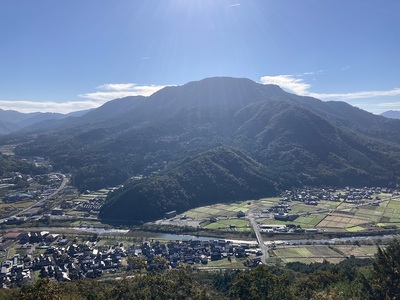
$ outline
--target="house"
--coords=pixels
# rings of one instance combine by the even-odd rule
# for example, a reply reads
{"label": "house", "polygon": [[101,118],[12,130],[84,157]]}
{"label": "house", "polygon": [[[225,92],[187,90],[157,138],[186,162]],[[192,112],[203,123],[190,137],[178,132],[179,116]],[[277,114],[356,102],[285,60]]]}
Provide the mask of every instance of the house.
{"label": "house", "polygon": [[243,211],[239,211],[238,210],[237,215],[238,218],[245,217],[245,213]]}
{"label": "house", "polygon": [[176,210],[171,211],[167,212],[166,212],[164,216],[165,218],[169,219],[175,217],[177,214]]}
{"label": "house", "polygon": [[63,215],[63,209],[62,209],[58,207],[57,208],[53,208],[51,212],[52,215]]}

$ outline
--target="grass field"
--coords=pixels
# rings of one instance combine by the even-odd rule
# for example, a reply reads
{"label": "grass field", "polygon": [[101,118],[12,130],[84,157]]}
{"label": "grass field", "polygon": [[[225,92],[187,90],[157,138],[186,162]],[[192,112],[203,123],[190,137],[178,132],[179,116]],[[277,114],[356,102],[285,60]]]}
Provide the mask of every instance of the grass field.
{"label": "grass field", "polygon": [[240,219],[237,218],[233,219],[225,219],[219,220],[216,222],[210,223],[203,227],[209,229],[218,229],[229,230],[231,225],[235,226],[234,231],[251,231],[251,228],[248,220],[246,219]]}
{"label": "grass field", "polygon": [[328,262],[337,263],[345,259],[345,257],[327,246],[301,246],[297,247],[293,247],[281,248],[273,250],[273,254],[281,259],[284,263],[293,262],[299,261],[304,263],[323,262],[324,259],[330,261]]}
{"label": "grass field", "polygon": [[238,202],[227,204],[222,203],[209,206],[205,206],[196,208],[189,210],[182,214],[194,219],[208,219],[212,217],[217,217],[215,218],[222,217],[227,218],[236,217],[238,211],[242,211],[245,213],[250,209],[249,201],[245,201],[241,202]]}
{"label": "grass field", "polygon": [[213,261],[209,261],[207,265],[204,265],[204,267],[211,268],[209,267],[222,268],[230,268],[237,269],[244,268],[244,266],[243,261],[241,261],[233,257],[231,257],[231,262],[226,258],[219,260]]}
{"label": "grass field", "polygon": [[356,257],[361,257],[359,258],[366,257],[370,257],[372,258],[377,251],[377,246],[369,245],[364,245],[360,246],[334,246],[335,249],[337,249],[343,253],[345,254],[343,255],[349,256],[353,255]]}
{"label": "grass field", "polygon": [[294,221],[293,224],[299,225],[303,228],[312,228],[316,226],[325,218],[325,214],[311,214],[313,215],[305,216],[301,216]]}

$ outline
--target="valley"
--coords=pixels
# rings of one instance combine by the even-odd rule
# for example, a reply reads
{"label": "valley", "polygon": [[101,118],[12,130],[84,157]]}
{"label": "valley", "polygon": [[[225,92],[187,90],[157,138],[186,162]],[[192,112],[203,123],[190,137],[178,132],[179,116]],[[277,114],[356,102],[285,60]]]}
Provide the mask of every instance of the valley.
{"label": "valley", "polygon": [[2,240],[0,250],[4,284],[14,286],[44,278],[66,281],[82,278],[114,279],[159,270],[190,266],[197,270],[250,270],[260,265],[288,267],[297,262],[311,264],[329,262],[337,264],[356,258],[373,258],[377,251],[376,245],[387,245],[398,235],[400,223],[400,202],[398,186],[400,175],[400,121],[370,114],[342,102],[326,101],[290,94],[273,85],[262,85],[246,79],[216,77],[163,89],[148,97],[129,97],[113,100],[96,109],[67,118],[39,122],[0,137],[1,198],[0,211]]}
{"label": "valley", "polygon": [[[14,185],[3,186],[3,210],[8,205],[14,209],[7,218],[2,219],[1,229],[3,234],[1,246],[3,253],[1,260],[4,267],[16,258],[17,264],[26,259],[25,274],[31,274],[21,278],[25,283],[49,276],[61,281],[88,277],[95,278],[99,277],[112,278],[129,275],[129,256],[142,257],[147,249],[153,249],[147,254],[159,251],[164,261],[151,263],[155,257],[146,256],[148,270],[155,268],[175,267],[184,264],[207,270],[252,268],[261,263],[268,265],[283,265],[293,262],[313,263],[327,261],[335,263],[351,258],[372,258],[376,252],[376,244],[385,244],[393,238],[400,223],[396,209],[400,206],[398,190],[384,187],[329,189],[307,188],[284,192],[278,197],[245,200],[197,207],[179,214],[173,211],[162,219],[136,226],[119,226],[115,228],[102,222],[98,215],[109,194],[122,187],[116,187],[80,193],[72,186],[69,174],[48,173],[27,181],[29,185],[20,190]],[[77,246],[77,253],[101,253],[115,262],[98,266],[97,256],[91,256],[93,267],[81,265],[68,270],[57,270],[59,255]],[[27,191],[35,191],[35,198],[29,201],[17,198],[10,203],[10,191],[15,196]],[[172,247],[177,247],[187,254],[171,259]],[[17,174],[23,178],[29,178],[23,174]]]}

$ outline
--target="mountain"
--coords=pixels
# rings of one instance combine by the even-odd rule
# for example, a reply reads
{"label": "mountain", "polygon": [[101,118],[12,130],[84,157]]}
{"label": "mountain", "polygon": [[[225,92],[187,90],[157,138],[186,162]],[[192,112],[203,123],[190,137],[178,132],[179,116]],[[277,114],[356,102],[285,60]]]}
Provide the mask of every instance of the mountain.
{"label": "mountain", "polygon": [[387,118],[398,119],[400,119],[400,111],[390,110],[385,112],[384,112],[380,115],[385,117]]}
{"label": "mountain", "polygon": [[[81,117],[59,121],[49,130],[40,129],[23,132],[1,138],[0,143],[20,144],[16,147],[16,154],[21,156],[38,155],[52,159],[53,167],[73,174],[73,183],[82,190],[90,190],[122,183],[131,177],[140,174],[149,178],[137,184],[128,184],[122,193],[110,198],[110,208],[101,213],[104,218],[132,221],[151,215],[145,205],[138,205],[143,201],[151,204],[158,217],[163,210],[175,207],[191,207],[212,201],[225,201],[248,197],[254,198],[282,189],[305,185],[324,186],[335,186],[396,185],[400,175],[400,121],[374,115],[343,102],[326,102],[310,97],[304,97],[289,93],[274,85],[263,85],[244,78],[215,77],[188,83],[181,86],[167,87],[148,97],[128,97],[111,101]],[[218,152],[232,158],[233,165],[246,160],[247,165],[262,166],[262,175],[258,175],[270,188],[264,191],[262,183],[250,184],[255,179],[244,171],[235,174],[231,168],[224,166],[224,172],[218,173],[219,167],[211,156],[222,157]],[[229,189],[242,178],[247,187],[242,195],[236,189],[234,194],[229,194]],[[179,174],[184,174],[187,182],[196,182],[198,177],[210,184],[203,185],[201,192],[197,186],[184,184]],[[138,209],[137,213],[124,214],[124,208],[130,204]],[[202,161],[203,170],[209,170],[206,177],[199,168],[194,170],[193,163]],[[223,194],[213,195],[219,188]],[[155,199],[174,199],[157,202]],[[222,188],[224,180],[229,188]],[[211,181],[215,172],[217,180]],[[152,187],[161,186],[156,192]]]}
{"label": "mountain", "polygon": [[241,200],[276,195],[277,189],[273,174],[264,166],[255,161],[240,151],[224,147],[220,147],[202,153],[179,164],[161,176],[145,179],[125,185],[123,189],[116,192],[110,200],[102,208],[100,215],[104,219],[116,221],[127,220],[151,220],[162,217],[166,211],[176,210],[182,212],[194,206],[230,201]]}
{"label": "mountain", "polygon": [[38,112],[32,113],[21,113],[16,111],[10,110],[4,110],[0,109],[0,135],[8,134],[22,130],[32,130],[31,127],[37,126],[38,123],[43,125],[38,127],[42,129],[48,129],[48,122],[70,118],[75,117],[82,116],[88,112],[89,110],[78,111],[67,114],[51,113],[42,113]]}

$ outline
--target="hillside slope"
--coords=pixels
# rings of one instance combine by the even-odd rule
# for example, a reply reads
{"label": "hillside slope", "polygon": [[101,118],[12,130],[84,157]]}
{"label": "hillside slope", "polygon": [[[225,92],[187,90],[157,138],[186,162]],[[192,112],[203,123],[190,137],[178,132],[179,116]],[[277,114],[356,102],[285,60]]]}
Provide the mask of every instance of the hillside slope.
{"label": "hillside slope", "polygon": [[106,220],[133,221],[145,221],[163,217],[165,212],[175,210],[182,212],[192,207],[219,202],[223,202],[257,198],[275,195],[278,188],[271,173],[263,166],[236,149],[220,147],[182,161],[174,168],[163,175],[141,180],[136,183],[126,185],[122,190],[113,195],[101,210],[100,217]]}

